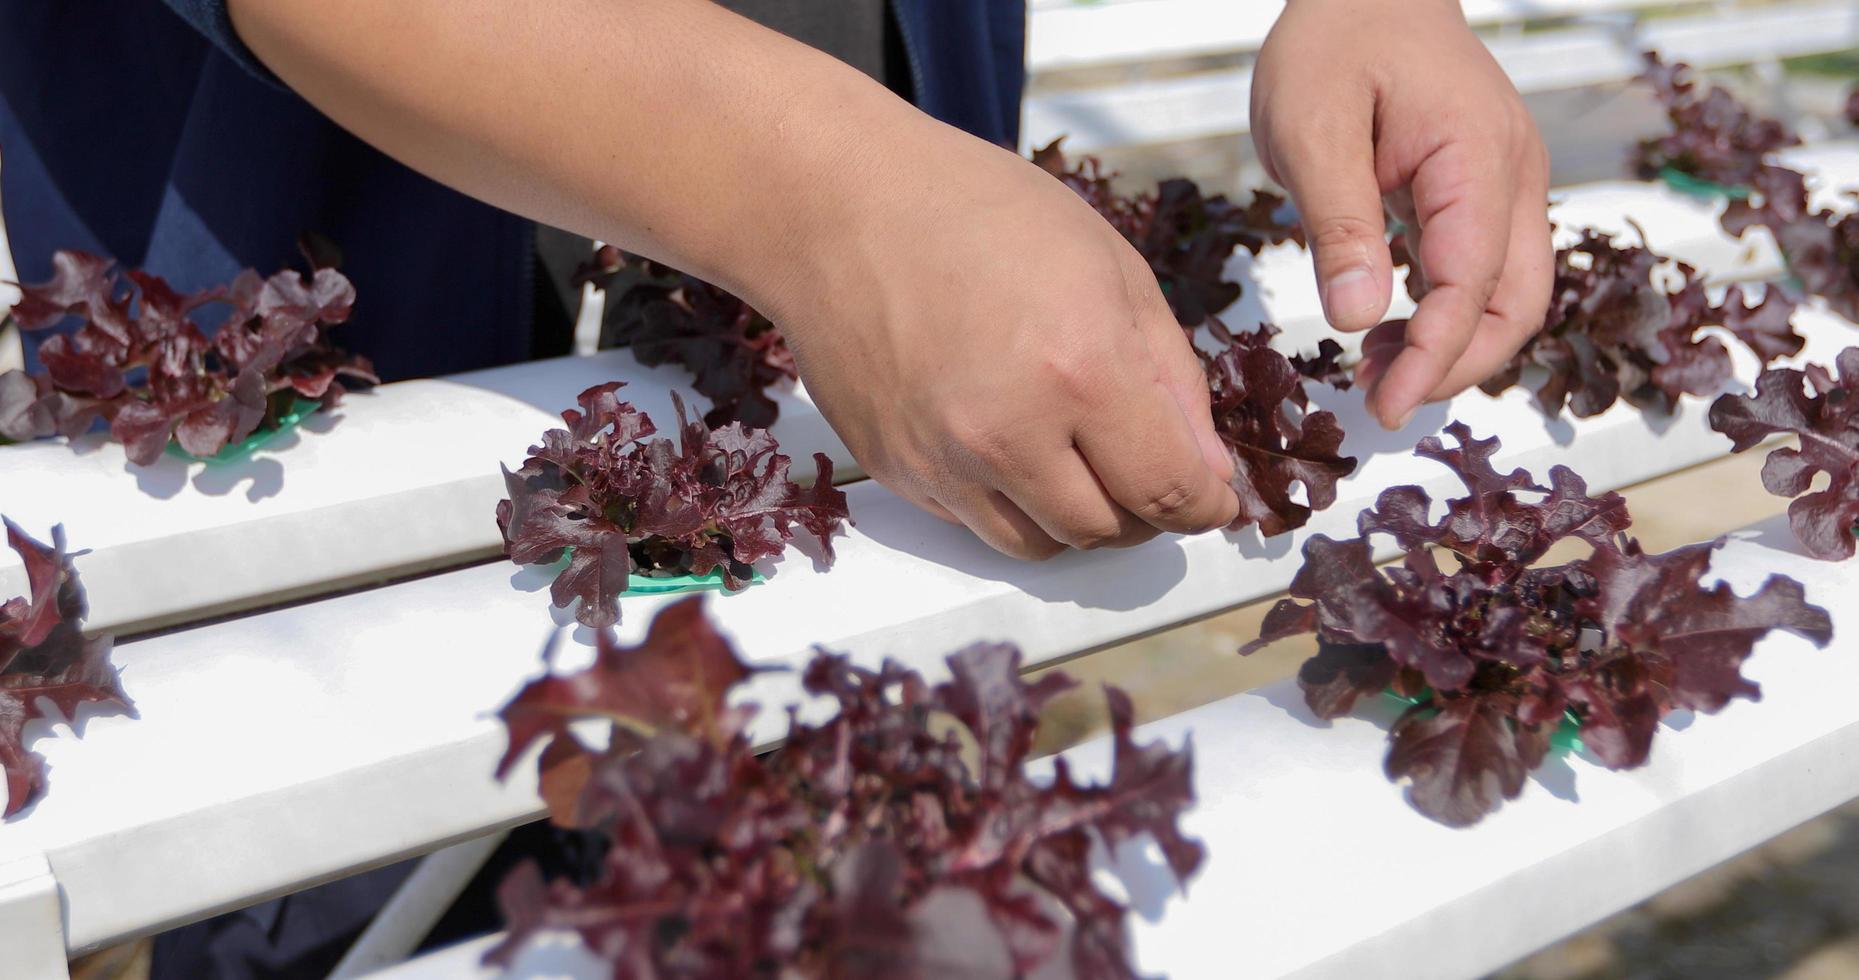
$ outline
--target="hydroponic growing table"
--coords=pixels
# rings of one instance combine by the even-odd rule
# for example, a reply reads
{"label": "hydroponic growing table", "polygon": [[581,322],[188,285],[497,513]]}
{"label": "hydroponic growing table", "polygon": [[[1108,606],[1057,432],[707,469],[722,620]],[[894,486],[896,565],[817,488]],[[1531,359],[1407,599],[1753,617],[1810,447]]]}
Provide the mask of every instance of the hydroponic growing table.
{"label": "hydroponic growing table", "polygon": [[[1764,699],[1666,728],[1650,765],[1623,778],[1577,755],[1537,773],[1523,797],[1468,833],[1421,818],[1377,772],[1396,707],[1387,703],[1328,724],[1311,716],[1294,681],[1281,682],[1138,728],[1138,740],[1193,741],[1199,799],[1183,828],[1207,844],[1210,861],[1181,896],[1156,855],[1134,846],[1110,861],[1137,913],[1133,931],[1140,969],[1173,977],[1470,977],[1482,975],[1859,795],[1859,720],[1842,689],[1859,679],[1859,642],[1836,638],[1859,626],[1851,605],[1834,609],[1836,643],[1822,651],[1793,636],[1774,636],[1760,645],[1747,673],[1763,685]],[[1859,566],[1828,566],[1797,554],[1785,522],[1776,519],[1735,533],[1714,566],[1743,595],[1777,571],[1810,583],[1810,598],[1829,604],[1859,588]],[[513,966],[512,975],[597,979],[606,970],[565,936],[535,942]],[[380,975],[382,980],[432,980],[499,975],[479,963],[490,939],[423,957]],[[1081,778],[1103,778],[1109,762],[1107,738],[1062,753]]]}
{"label": "hydroponic growing table", "polygon": [[[532,785],[491,778],[504,736],[490,712],[538,668],[537,654],[553,626],[540,572],[493,561],[125,642],[117,657],[141,718],[80,717],[82,737],[38,740],[52,768],[50,794],[0,830],[0,939],[10,976],[59,977],[66,956],[490,833],[541,813]],[[1859,716],[1832,697],[1855,667],[1850,567],[1796,561],[1772,526],[1733,546],[1721,566],[1735,583],[1769,564],[1808,583],[1810,599],[1836,610],[1836,647],[1818,654],[1772,638],[1751,667],[1771,699],[1701,720],[1662,742],[1649,769],[1606,774],[1578,760],[1474,831],[1446,831],[1413,814],[1375,772],[1385,718],[1314,725],[1284,684],[1215,704],[1152,726],[1166,734],[1196,733],[1201,803],[1190,823],[1215,854],[1187,901],[1138,896],[1143,963],[1181,976],[1232,975],[1234,942],[1247,935],[1246,975],[1365,976],[1450,932],[1459,951],[1429,962],[1447,977],[1489,968],[1857,794],[1850,759]],[[620,376],[631,398],[658,414],[678,379],[614,353],[394,386],[347,401],[336,424],[227,468],[127,470],[114,447],[11,446],[0,485],[9,515],[33,528],[65,520],[102,626],[195,622],[209,614],[333,592],[366,579],[445,567],[494,552],[498,462],[511,462],[583,385]],[[1588,421],[1546,423],[1520,390],[1495,398],[1473,392],[1422,412],[1405,433],[1382,434],[1363,416],[1359,394],[1325,392],[1363,465],[1305,530],[1276,539],[1212,533],[1027,565],[1004,559],[868,481],[847,486],[856,521],[830,574],[791,552],[764,584],[711,606],[752,662],[794,666],[818,643],[872,662],[887,654],[932,674],[948,650],[975,639],[1012,639],[1039,665],[1272,594],[1284,588],[1310,533],[1342,533],[1381,488],[1410,481],[1443,492],[1452,478],[1409,455],[1414,442],[1457,416],[1504,441],[1497,465],[1538,470],[1573,459],[1596,490],[1634,483],[1727,453],[1727,441],[1706,428],[1699,399],[1658,423],[1623,405]],[[1615,229],[1634,218],[1660,246],[1726,279],[1773,274],[1773,255],[1725,242],[1704,203],[1647,185],[1611,184],[1563,191],[1562,215]],[[1317,322],[1307,267],[1293,251],[1276,251],[1249,265],[1251,299],[1287,325],[1290,346],[1311,343]],[[845,455],[806,400],[793,397],[776,429],[786,453]],[[1803,360],[1826,360],[1856,337],[1853,324],[1807,309]],[[1859,184],[1859,152],[1830,146],[1796,156],[1828,185]],[[1222,843],[1253,832],[1321,843],[1264,853]],[[794,676],[767,674],[750,693],[765,705],[797,698]],[[664,598],[627,599],[622,632],[636,636]],[[14,594],[18,569],[0,566],[0,594]],[[458,957],[405,969],[456,970]],[[1334,918],[1321,932],[1295,915]]]}

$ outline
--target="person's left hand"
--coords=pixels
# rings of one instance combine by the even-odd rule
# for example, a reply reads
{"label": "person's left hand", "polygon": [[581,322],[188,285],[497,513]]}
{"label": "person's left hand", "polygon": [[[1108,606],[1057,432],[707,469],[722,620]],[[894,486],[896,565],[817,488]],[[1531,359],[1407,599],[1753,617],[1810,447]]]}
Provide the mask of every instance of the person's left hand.
{"label": "person's left hand", "polygon": [[[1546,214],[1548,158],[1536,126],[1507,77],[1465,22],[1457,0],[1291,0],[1266,41],[1254,70],[1251,113],[1254,142],[1269,175],[1285,186],[1297,204],[1313,253],[1327,320],[1339,330],[1368,331],[1357,376],[1377,417],[1388,428],[1401,428],[1423,402],[1447,398],[1492,376],[1541,326],[1552,280],[1553,252]],[[1383,198],[1408,226],[1409,245],[1427,289],[1412,320],[1379,324],[1389,306],[1393,274],[1385,235]]]}

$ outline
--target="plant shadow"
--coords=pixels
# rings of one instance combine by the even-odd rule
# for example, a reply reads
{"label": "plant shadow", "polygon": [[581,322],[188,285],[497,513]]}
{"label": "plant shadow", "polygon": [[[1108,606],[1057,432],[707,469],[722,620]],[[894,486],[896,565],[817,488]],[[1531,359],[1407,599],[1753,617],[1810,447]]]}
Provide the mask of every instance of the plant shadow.
{"label": "plant shadow", "polygon": [[245,494],[247,501],[255,503],[275,495],[282,491],[284,472],[282,463],[270,456],[252,457],[234,464],[206,464],[191,482],[195,489],[209,496],[227,496],[243,484],[249,484]]}
{"label": "plant shadow", "polygon": [[[1253,692],[1295,720],[1313,729],[1328,729],[1334,726],[1331,720],[1318,717],[1307,704],[1301,689],[1293,680],[1268,685]],[[1381,726],[1384,731],[1392,724],[1392,716]]]}
{"label": "plant shadow", "polygon": [[1250,525],[1238,531],[1221,531],[1237,549],[1242,556],[1249,560],[1272,560],[1286,557],[1292,553],[1294,535],[1288,532],[1268,537],[1261,536],[1257,525]]}
{"label": "plant shadow", "polygon": [[[234,462],[201,463],[165,454],[154,463],[143,465],[125,462],[124,468],[136,481],[139,490],[158,499],[173,499],[189,482],[201,494],[217,497],[229,495],[242,485],[247,485],[246,500],[255,503],[278,494],[283,488],[284,469],[281,461],[268,455],[255,456]],[[288,448],[280,444],[278,449]]]}
{"label": "plant shadow", "polygon": [[1149,922],[1157,922],[1162,918],[1171,899],[1180,893],[1181,889],[1159,846],[1151,836],[1142,834],[1123,839],[1114,849],[1106,848],[1097,835],[1092,835],[1090,863],[1092,867],[1106,870],[1124,892],[1119,898],[1132,912]]}
{"label": "plant shadow", "polygon": [[[83,739],[91,721],[96,718],[121,717],[135,719],[141,717],[133,704],[117,705],[93,702],[81,702],[69,713],[62,711],[47,698],[42,698],[40,704],[52,706],[46,713],[25,723],[20,730],[19,745],[29,746],[39,739],[57,739],[63,737],[58,729],[68,729],[72,738]],[[37,799],[8,818],[6,822],[25,820],[35,811],[40,801],[46,798],[43,790]],[[55,781],[53,777],[55,767],[48,762],[43,764],[46,772],[46,786]]]}
{"label": "plant shadow", "polygon": [[1733,533],[1729,536],[1734,540],[1746,542],[1762,547],[1790,554],[1802,554],[1802,548],[1791,529],[1788,516],[1784,512]]}
{"label": "plant shadow", "polygon": [[1569,802],[1579,802],[1580,797],[1576,784],[1576,774],[1569,758],[1576,754],[1572,751],[1554,750],[1530,776],[1530,780],[1540,786],[1554,797]]}
{"label": "plant shadow", "polygon": [[284,466],[281,458],[302,443],[304,431],[319,434],[330,433],[342,418],[338,412],[323,411],[311,415],[240,460],[205,462],[183,458],[164,452],[153,464],[141,465],[125,461],[124,470],[135,478],[139,490],[158,499],[171,499],[190,483],[197,492],[214,497],[227,496],[244,484],[246,501],[254,503],[275,496],[283,490]]}
{"label": "plant shadow", "polygon": [[144,466],[128,462],[124,462],[124,471],[133,477],[140,491],[157,499],[165,500],[174,498],[188,482],[188,472],[193,463],[165,454],[152,463]]}
{"label": "plant shadow", "polygon": [[[1577,803],[1580,798],[1576,783],[1576,772],[1570,761],[1576,752],[1569,750],[1554,750],[1529,776],[1530,780],[1558,799]],[[1334,722],[1316,716],[1305,701],[1302,690],[1292,681],[1272,685],[1254,692],[1292,718],[1313,729],[1329,729]],[[1386,735],[1408,707],[1390,697],[1377,696],[1359,700],[1349,713],[1347,718],[1369,722]],[[1680,728],[1689,723],[1687,719],[1670,727]],[[1591,757],[1582,752],[1583,757],[1593,761]]]}

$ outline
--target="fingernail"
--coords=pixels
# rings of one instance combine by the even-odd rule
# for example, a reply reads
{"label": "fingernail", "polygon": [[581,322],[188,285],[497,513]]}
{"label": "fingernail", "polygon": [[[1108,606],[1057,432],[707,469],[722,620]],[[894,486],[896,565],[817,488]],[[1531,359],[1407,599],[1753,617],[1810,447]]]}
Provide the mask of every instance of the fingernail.
{"label": "fingernail", "polygon": [[1373,275],[1366,266],[1358,266],[1339,273],[1331,278],[1325,288],[1324,302],[1329,318],[1333,321],[1352,317],[1370,311],[1378,301]]}

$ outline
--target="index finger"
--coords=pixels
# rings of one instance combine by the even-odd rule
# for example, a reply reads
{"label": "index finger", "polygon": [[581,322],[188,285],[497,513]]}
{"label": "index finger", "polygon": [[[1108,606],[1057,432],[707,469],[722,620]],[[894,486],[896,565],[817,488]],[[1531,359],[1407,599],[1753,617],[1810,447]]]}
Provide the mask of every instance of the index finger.
{"label": "index finger", "polygon": [[1509,162],[1479,152],[1464,144],[1449,144],[1429,155],[1410,182],[1416,215],[1422,230],[1418,256],[1430,287],[1406,327],[1405,346],[1369,391],[1369,403],[1384,426],[1399,429],[1448,375],[1471,342],[1504,270],[1512,222]]}

